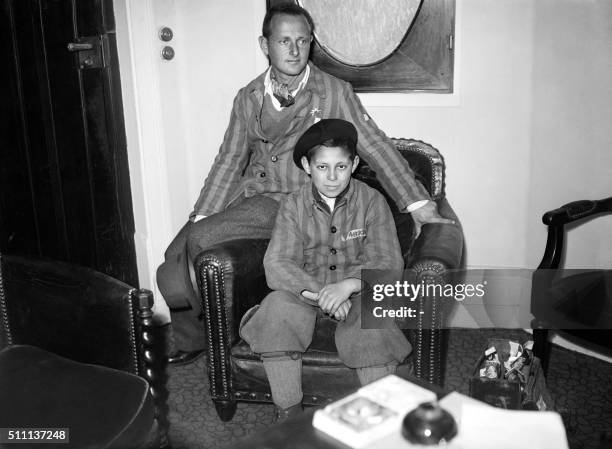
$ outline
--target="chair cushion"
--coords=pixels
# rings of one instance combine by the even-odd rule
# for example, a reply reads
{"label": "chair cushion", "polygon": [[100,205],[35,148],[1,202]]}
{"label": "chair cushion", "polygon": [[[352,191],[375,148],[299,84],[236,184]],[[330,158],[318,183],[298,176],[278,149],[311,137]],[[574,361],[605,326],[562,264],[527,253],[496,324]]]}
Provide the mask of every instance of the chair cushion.
{"label": "chair cushion", "polygon": [[133,374],[100,366],[78,363],[33,346],[25,345],[16,345],[0,350],[0,427],[43,428],[69,428],[70,443],[62,446],[82,449],[95,448],[130,448],[139,446],[146,441],[154,420],[154,406],[147,381]]}
{"label": "chair cushion", "polygon": [[[534,272],[534,282],[532,304],[532,311],[536,317],[558,332],[564,337],[581,345],[596,345],[594,349],[608,355],[612,353],[612,270],[598,270],[586,271],[570,270],[546,270]],[[554,275],[556,277],[549,283],[549,278]],[[541,275],[544,281],[539,281]]]}
{"label": "chair cushion", "polygon": [[541,270],[534,273],[533,284],[532,311],[537,318],[557,328],[578,329],[612,329],[612,270],[595,270],[591,271],[571,270]]}
{"label": "chair cushion", "polygon": [[[355,370],[344,365],[335,351],[328,351],[323,348],[314,349],[310,347],[307,352],[303,354],[302,387],[305,394],[304,403],[311,405],[320,405],[323,398],[336,399],[352,392],[360,386]],[[247,395],[242,398],[248,398],[248,393],[269,393],[269,387],[264,369],[259,356],[251,351],[249,345],[242,340],[231,348],[231,360],[233,376],[233,389]],[[403,376],[410,376],[413,372],[412,357],[409,357],[398,369],[397,374]],[[313,398],[319,398],[319,400],[313,402]],[[330,338],[333,345],[334,339]]]}

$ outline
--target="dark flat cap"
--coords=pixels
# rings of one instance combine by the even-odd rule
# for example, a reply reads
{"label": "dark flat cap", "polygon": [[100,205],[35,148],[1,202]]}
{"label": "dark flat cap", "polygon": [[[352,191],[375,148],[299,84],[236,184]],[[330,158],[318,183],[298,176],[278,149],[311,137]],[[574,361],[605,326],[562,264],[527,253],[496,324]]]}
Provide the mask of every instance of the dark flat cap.
{"label": "dark flat cap", "polygon": [[347,139],[353,151],[356,147],[358,136],[357,131],[353,124],[347,121],[340,119],[323,119],[311,126],[298,140],[294,149],[293,155],[293,159],[296,165],[301,169],[301,158],[307,154],[308,150],[331,139],[342,138]]}

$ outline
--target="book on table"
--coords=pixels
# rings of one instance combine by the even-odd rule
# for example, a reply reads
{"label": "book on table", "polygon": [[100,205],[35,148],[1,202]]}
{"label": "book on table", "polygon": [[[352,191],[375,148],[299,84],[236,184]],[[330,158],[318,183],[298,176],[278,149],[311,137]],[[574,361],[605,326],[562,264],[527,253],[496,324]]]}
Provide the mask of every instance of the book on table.
{"label": "book on table", "polygon": [[399,431],[404,416],[423,402],[435,401],[437,396],[433,392],[394,375],[389,375],[370,384],[360,388],[357,392],[330,404],[324,408],[316,411],[313,418],[313,426],[349,446],[355,448],[361,448],[394,432]]}

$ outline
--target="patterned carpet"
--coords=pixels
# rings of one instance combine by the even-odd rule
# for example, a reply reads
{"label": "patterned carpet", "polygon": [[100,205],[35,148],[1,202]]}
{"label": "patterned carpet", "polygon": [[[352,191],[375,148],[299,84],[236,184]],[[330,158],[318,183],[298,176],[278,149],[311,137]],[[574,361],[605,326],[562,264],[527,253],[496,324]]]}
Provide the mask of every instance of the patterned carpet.
{"label": "patterned carpet", "polygon": [[[218,417],[209,395],[206,373],[206,361],[203,357],[188,365],[169,367],[170,436],[174,449],[222,448],[235,440],[264,429],[272,423],[273,405],[239,403],[237,413],[231,422],[223,423]],[[557,410],[562,414],[571,449],[612,448],[612,445],[600,445],[600,435],[605,431],[612,432],[612,364],[555,346],[552,351],[547,382],[549,390],[555,401]],[[528,340],[530,335],[521,330],[451,330],[445,388],[468,394],[468,380],[480,350],[492,336],[515,339],[521,341]]]}

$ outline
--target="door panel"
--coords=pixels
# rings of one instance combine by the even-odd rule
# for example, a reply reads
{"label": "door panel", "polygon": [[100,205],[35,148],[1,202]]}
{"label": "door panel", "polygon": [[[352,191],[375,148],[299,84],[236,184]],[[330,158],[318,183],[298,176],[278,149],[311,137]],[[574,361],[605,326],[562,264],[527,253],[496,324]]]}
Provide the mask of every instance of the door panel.
{"label": "door panel", "polygon": [[[2,123],[10,123],[1,131],[0,250],[42,255],[91,267],[138,286],[133,238],[134,228],[117,57],[111,0],[0,0],[3,4],[0,19],[1,61],[7,72],[2,74]],[[79,60],[79,52],[68,52],[67,43],[77,43],[90,36],[105,51],[97,66],[83,66]]]}

